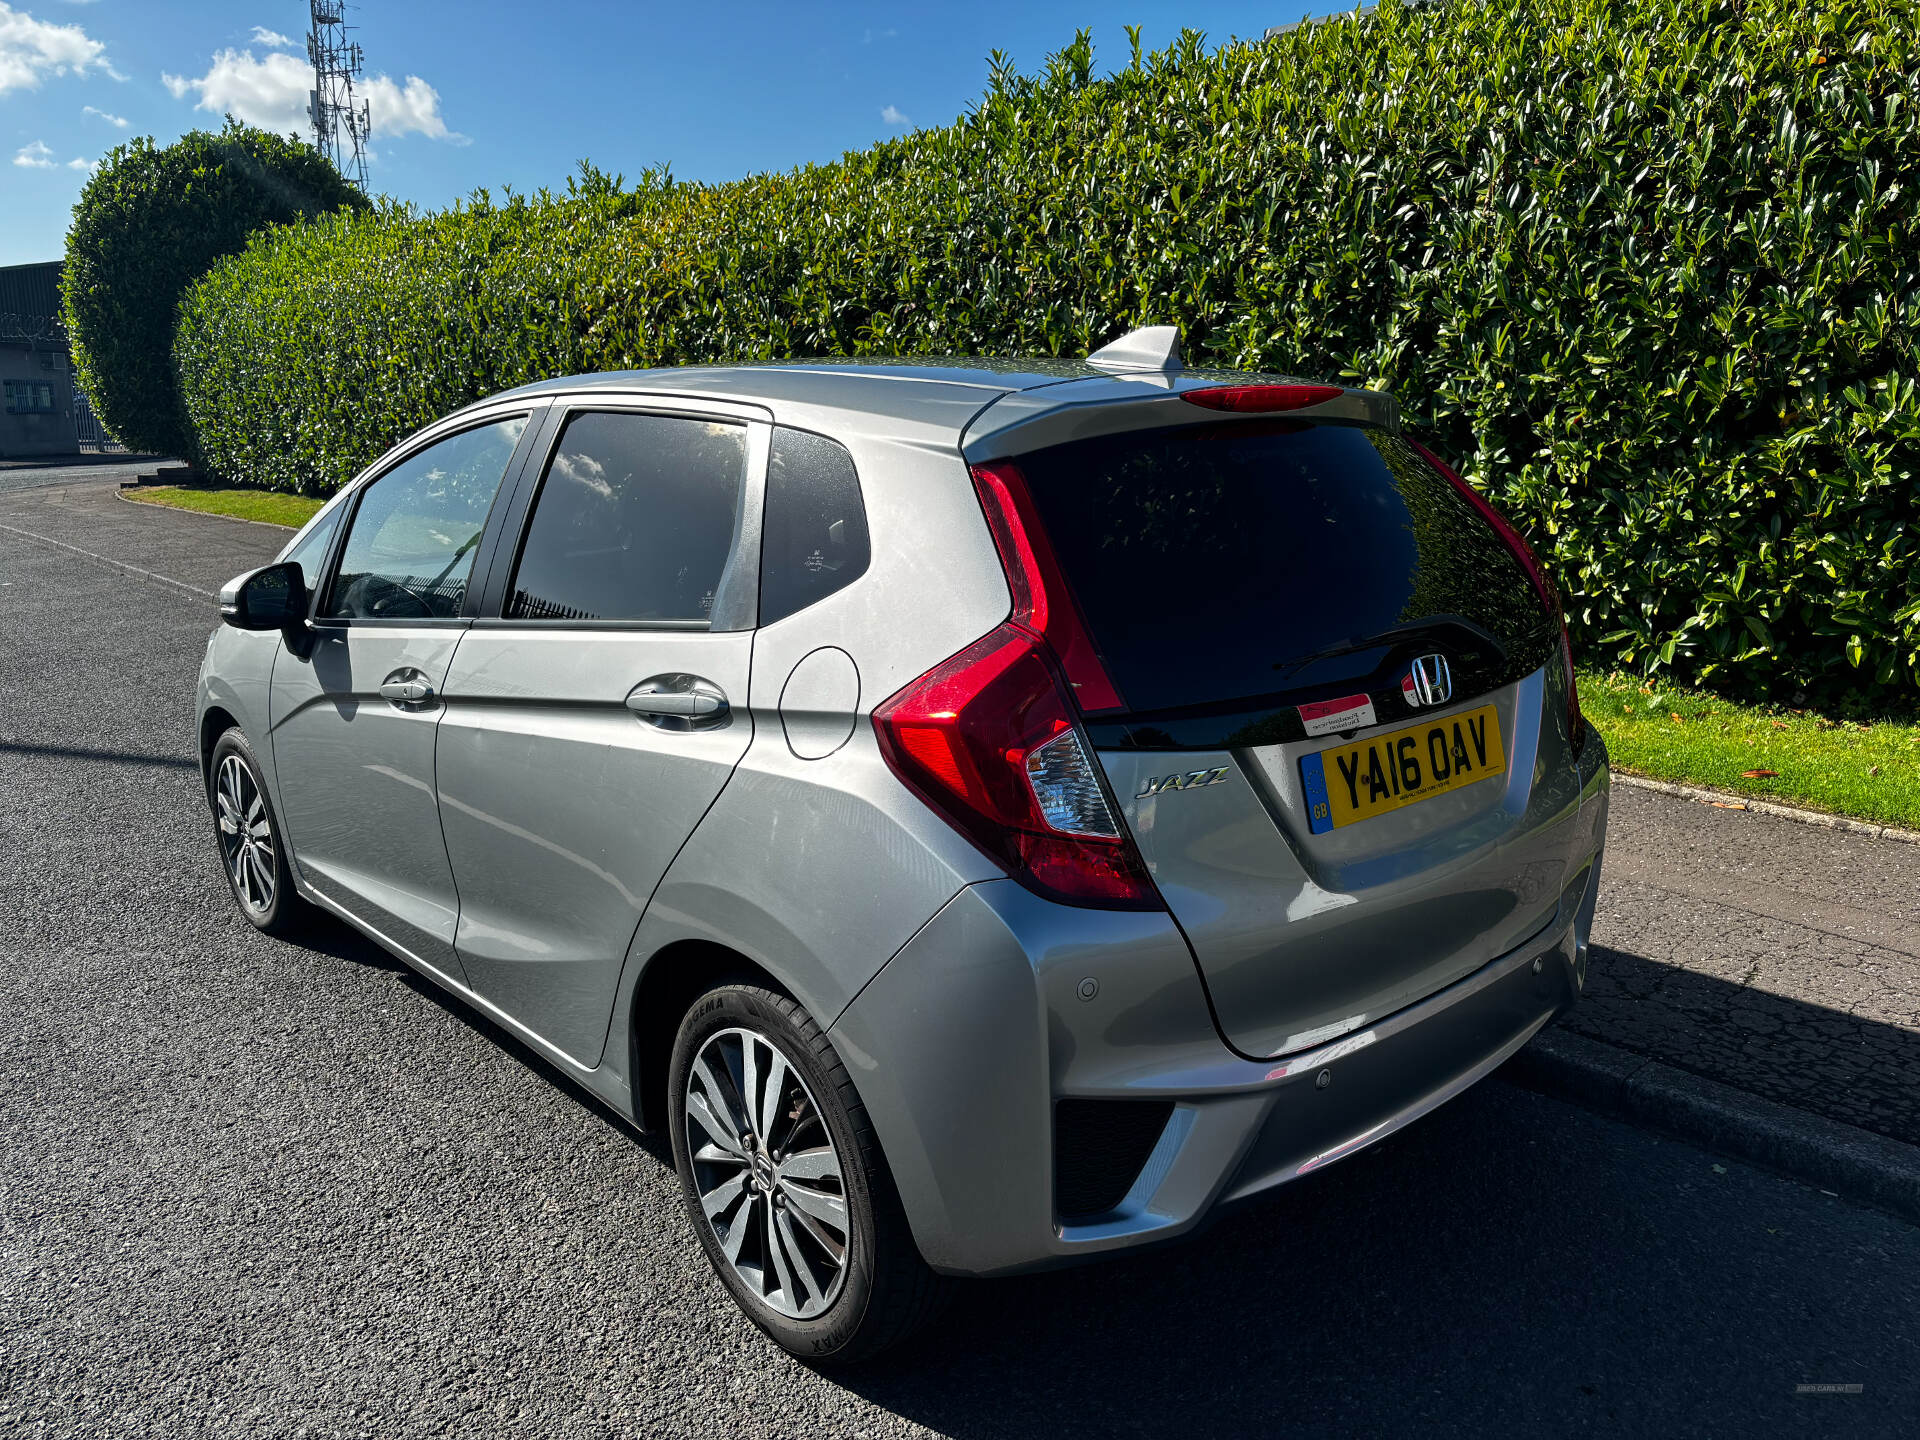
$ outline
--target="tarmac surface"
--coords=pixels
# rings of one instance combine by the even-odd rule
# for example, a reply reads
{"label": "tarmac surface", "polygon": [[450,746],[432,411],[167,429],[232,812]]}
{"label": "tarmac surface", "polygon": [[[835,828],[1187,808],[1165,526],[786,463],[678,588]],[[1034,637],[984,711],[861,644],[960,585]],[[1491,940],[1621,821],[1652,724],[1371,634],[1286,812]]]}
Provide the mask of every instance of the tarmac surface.
{"label": "tarmac surface", "polygon": [[1920,1144],[1920,845],[1877,839],[1616,785],[1587,994],[1561,1023],[1568,1029],[1769,1099],[1912,1144]]}
{"label": "tarmac surface", "polygon": [[25,489],[71,484],[93,480],[130,480],[177,463],[160,457],[104,454],[96,456],[54,457],[47,459],[26,458],[0,461],[0,494]]}

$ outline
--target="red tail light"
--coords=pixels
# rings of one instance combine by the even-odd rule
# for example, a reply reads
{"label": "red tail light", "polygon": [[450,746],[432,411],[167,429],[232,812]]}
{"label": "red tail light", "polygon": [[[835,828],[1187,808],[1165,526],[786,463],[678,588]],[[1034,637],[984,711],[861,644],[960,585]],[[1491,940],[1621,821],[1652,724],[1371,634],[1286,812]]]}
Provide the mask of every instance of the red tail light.
{"label": "red tail light", "polygon": [[1043,642],[1023,626],[1007,622],[875,707],[873,719],[882,752],[890,767],[934,809],[1024,884],[1042,895],[1075,904],[1118,909],[1159,909],[1162,903],[1131,840],[1121,831],[1075,721],[1075,710]]}
{"label": "red tail light", "polygon": [[1123,702],[1107,673],[1063,577],[1021,471],[1012,462],[996,462],[973,467],[973,479],[1000,554],[1013,599],[1010,622],[1045,642],[1059,660],[1080,711],[1098,711],[1122,708]]}
{"label": "red tail light", "polygon": [[1562,660],[1567,699],[1567,717],[1571,739],[1577,747],[1583,738],[1583,727],[1577,692],[1569,634],[1557,591],[1525,540],[1512,525],[1435,454],[1417,442],[1409,441],[1413,448],[1483,516],[1520,562],[1528,575],[1547,613],[1559,622]]}
{"label": "red tail light", "polygon": [[1299,409],[1317,405],[1336,398],[1345,393],[1338,387],[1319,385],[1284,385],[1220,386],[1181,392],[1181,398],[1191,404],[1217,410],[1239,413],[1266,413]]}

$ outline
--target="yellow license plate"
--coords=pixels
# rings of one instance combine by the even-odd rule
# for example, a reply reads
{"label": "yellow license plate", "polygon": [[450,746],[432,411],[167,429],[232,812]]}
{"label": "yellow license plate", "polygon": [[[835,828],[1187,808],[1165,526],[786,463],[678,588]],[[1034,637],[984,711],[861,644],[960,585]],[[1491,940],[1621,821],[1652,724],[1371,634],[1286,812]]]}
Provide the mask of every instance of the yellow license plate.
{"label": "yellow license plate", "polygon": [[1496,708],[1488,704],[1471,711],[1406,727],[1303,757],[1300,762],[1311,832],[1323,833],[1506,773],[1506,763]]}

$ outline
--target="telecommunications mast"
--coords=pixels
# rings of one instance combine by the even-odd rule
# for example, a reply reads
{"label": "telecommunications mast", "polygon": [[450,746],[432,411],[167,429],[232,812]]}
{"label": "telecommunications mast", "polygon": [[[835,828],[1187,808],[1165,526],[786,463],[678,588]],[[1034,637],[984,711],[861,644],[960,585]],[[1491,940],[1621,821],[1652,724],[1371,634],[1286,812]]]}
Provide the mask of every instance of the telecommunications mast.
{"label": "telecommunications mast", "polygon": [[310,0],[311,25],[306,47],[315,72],[314,89],[310,92],[309,111],[317,149],[333,161],[342,176],[362,191],[366,190],[366,143],[371,123],[368,101],[355,99],[354,83],[363,70],[363,53],[358,43],[348,41],[344,0]]}

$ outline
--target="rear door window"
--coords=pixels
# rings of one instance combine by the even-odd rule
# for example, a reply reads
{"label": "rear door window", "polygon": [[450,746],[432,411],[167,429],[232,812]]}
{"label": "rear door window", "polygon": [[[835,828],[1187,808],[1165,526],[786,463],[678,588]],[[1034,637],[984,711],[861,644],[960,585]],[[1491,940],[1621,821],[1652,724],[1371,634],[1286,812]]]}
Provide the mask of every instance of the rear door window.
{"label": "rear door window", "polygon": [[763,521],[763,553],[760,589],[760,624],[770,624],[813,604],[858,579],[869,568],[870,546],[864,503],[851,455],[838,442],[807,432],[777,426],[772,437]]}
{"label": "rear door window", "polygon": [[459,615],[473,562],[493,499],[527,420],[520,416],[460,432],[424,448],[370,483],[360,497],[347,535],[326,614],[336,618],[381,619],[445,619]]}
{"label": "rear door window", "polygon": [[570,418],[537,494],[506,607],[507,618],[680,623],[709,621],[735,551],[741,523],[747,448],[745,425],[684,417],[594,411]]}
{"label": "rear door window", "polygon": [[1018,457],[1053,547],[1127,709],[1137,713],[1234,702],[1269,702],[1338,685],[1366,688],[1382,681],[1386,662],[1409,643],[1380,638],[1439,618],[1445,634],[1472,635],[1451,622],[1462,619],[1492,640],[1488,676],[1523,655],[1534,666],[1543,611],[1522,568],[1473,508],[1399,436],[1368,428],[1270,421],[1106,435]]}

